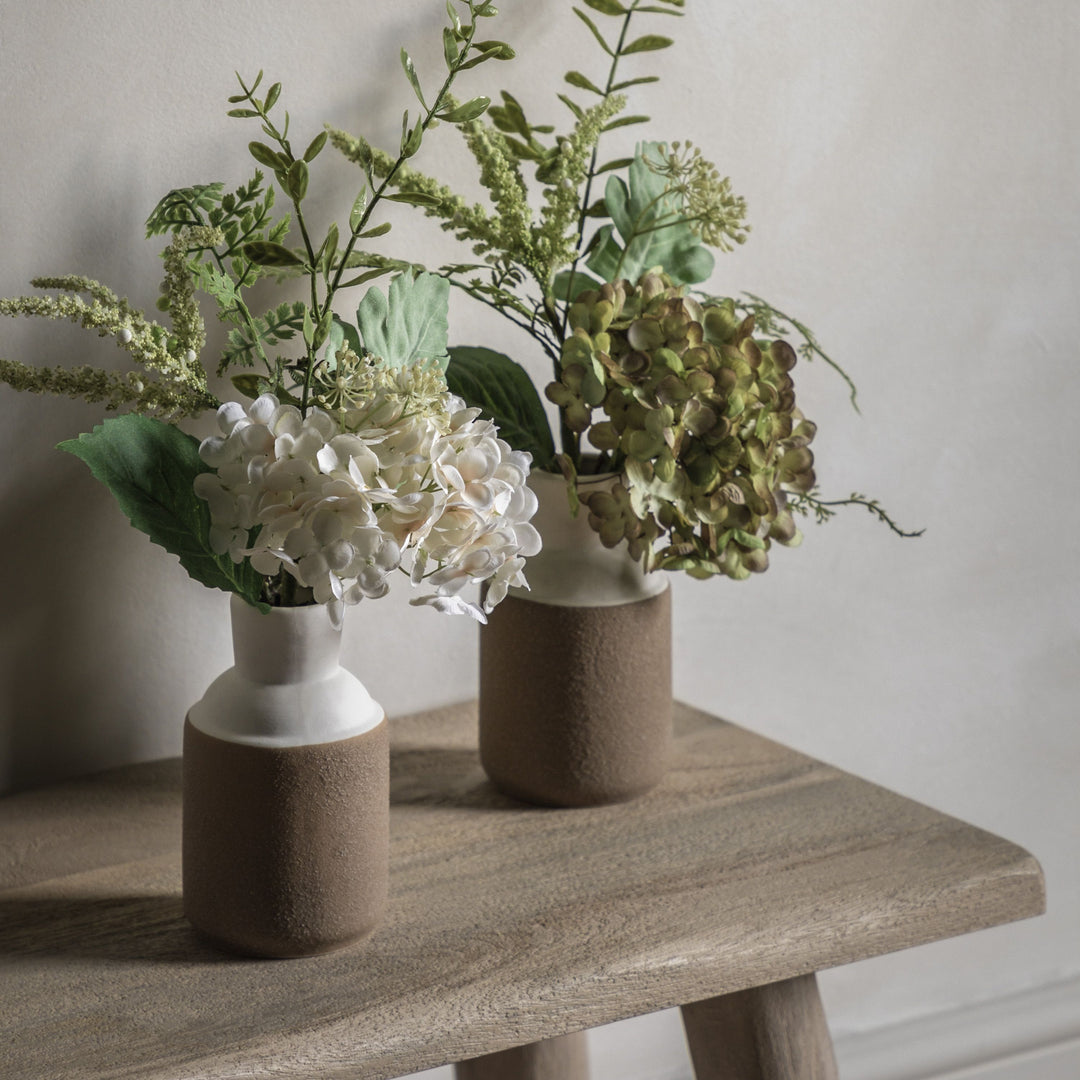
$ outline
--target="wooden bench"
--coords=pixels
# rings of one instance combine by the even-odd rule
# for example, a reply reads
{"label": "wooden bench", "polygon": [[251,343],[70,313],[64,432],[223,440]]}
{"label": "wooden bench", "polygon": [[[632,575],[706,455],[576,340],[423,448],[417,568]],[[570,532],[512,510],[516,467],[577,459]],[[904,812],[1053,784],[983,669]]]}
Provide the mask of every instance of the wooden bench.
{"label": "wooden bench", "polygon": [[586,810],[545,810],[514,803],[487,784],[476,757],[475,706],[462,705],[393,721],[390,907],[385,924],[364,944],[312,960],[260,961],[232,958],[204,945],[183,919],[180,886],[180,761],[172,760],[127,767],[0,801],[0,1074],[13,1080],[223,1080],[241,1077],[381,1080],[456,1061],[460,1080],[577,1080],[584,1071],[583,1029],[678,1005],[683,1013],[698,1080],[816,1080],[836,1076],[814,971],[1041,913],[1045,904],[1040,866],[1024,849],[701,712],[679,705],[671,770],[660,788],[634,803]]}

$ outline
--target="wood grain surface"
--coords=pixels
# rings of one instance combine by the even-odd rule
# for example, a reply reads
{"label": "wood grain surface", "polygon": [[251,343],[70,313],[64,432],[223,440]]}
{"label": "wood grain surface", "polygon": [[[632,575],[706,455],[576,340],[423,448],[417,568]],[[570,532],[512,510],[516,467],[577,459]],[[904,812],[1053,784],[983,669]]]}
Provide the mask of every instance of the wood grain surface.
{"label": "wood grain surface", "polygon": [[832,966],[1040,913],[1045,903],[1041,871],[1032,856],[1010,843],[688,707],[677,707],[672,769],[657,789],[634,803],[582,810],[546,810],[515,803],[486,782],[477,760],[475,705],[464,705],[392,721],[391,887],[387,920],[367,942],[323,957],[284,961],[239,960],[201,943],[181,915],[179,761],[133,766],[61,786],[0,799],[0,1059],[11,1080],[222,1080],[239,1077],[381,1080],[648,1012],[790,978]]}

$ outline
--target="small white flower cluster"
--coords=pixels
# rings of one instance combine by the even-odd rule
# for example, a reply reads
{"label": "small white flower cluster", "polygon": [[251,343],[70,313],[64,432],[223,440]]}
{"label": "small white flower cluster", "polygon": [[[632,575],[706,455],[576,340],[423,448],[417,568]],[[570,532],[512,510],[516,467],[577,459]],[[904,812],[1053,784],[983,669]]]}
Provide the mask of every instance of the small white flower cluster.
{"label": "small white flower cluster", "polygon": [[[210,504],[212,549],[238,562],[249,556],[255,571],[272,578],[283,568],[339,621],[345,606],[387,594],[391,571],[408,570],[413,585],[428,584],[435,591],[411,601],[451,613],[466,613],[481,621],[505,595],[509,585],[524,586],[524,558],[540,550],[540,536],[529,521],[536,509],[536,498],[525,484],[531,458],[498,438],[495,426],[448,392],[420,406],[372,410],[381,423],[344,430],[331,414],[314,407],[306,414],[266,393],[246,407],[231,401],[217,411],[222,436],[203,440],[199,456],[214,470],[197,477],[195,492]],[[483,609],[460,596],[465,585],[487,582]]]}

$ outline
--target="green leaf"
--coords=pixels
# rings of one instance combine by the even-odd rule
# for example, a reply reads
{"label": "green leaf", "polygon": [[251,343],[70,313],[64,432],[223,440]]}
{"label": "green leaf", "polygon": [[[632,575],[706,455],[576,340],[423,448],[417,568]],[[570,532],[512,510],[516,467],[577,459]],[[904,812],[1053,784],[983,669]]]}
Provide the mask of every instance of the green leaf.
{"label": "green leaf", "polygon": [[362,188],[358,194],[351,209],[349,217],[349,223],[351,232],[355,234],[360,227],[363,219],[363,215],[366,209],[368,200],[367,195],[367,188]]}
{"label": "green leaf", "polygon": [[459,53],[457,42],[453,30],[449,27],[443,27],[443,45],[444,57],[447,67],[452,69],[458,57]]}
{"label": "green leaf", "polygon": [[423,136],[423,127],[419,122],[413,127],[409,128],[409,113],[405,110],[402,120],[402,127],[400,143],[400,153],[405,159],[414,156],[420,148]]}
{"label": "green leaf", "polygon": [[237,118],[252,118],[260,115],[257,111],[249,108],[238,108],[227,111],[227,116]]}
{"label": "green leaf", "polygon": [[305,262],[301,258],[289,249],[280,244],[267,241],[255,241],[244,244],[243,249],[244,256],[257,265],[273,267],[288,267],[303,266]]}
{"label": "green leaf", "polygon": [[268,380],[263,376],[253,373],[241,373],[232,376],[230,380],[236,390],[249,399],[254,400],[270,388]]}
{"label": "green leaf", "polygon": [[602,131],[607,132],[622,127],[648,122],[650,117],[642,115],[629,115],[619,117],[603,126]]}
{"label": "green leaf", "polygon": [[440,201],[437,197],[418,191],[401,191],[387,194],[382,197],[389,201],[404,203],[423,207],[440,205]]}
{"label": "green leaf", "polygon": [[530,377],[520,365],[505,355],[486,348],[469,346],[455,346],[450,349],[450,362],[445,372],[450,391],[464,398],[469,405],[480,407],[485,417],[494,420],[499,429],[499,435],[515,449],[532,453],[534,467],[546,467],[553,461],[555,454],[554,443],[543,404]]}
{"label": "green leaf", "polygon": [[463,123],[477,118],[487,110],[491,102],[489,97],[481,95],[456,107],[444,110],[437,114],[438,119],[451,123]]}
{"label": "green leaf", "polygon": [[357,238],[371,238],[383,235],[391,231],[392,226],[390,222],[384,222],[359,234]]}
{"label": "green leaf", "polygon": [[565,74],[564,78],[567,83],[576,87],[590,91],[602,97],[605,96],[603,91],[582,73],[575,71],[570,71]]}
{"label": "green leaf", "polygon": [[276,82],[269,89],[263,107],[264,112],[269,112],[277,101],[280,95],[282,88],[282,83]]}
{"label": "green leaf", "polygon": [[401,273],[390,282],[387,299],[377,287],[369,289],[357,309],[357,325],[366,351],[379,358],[389,367],[405,367],[421,362],[435,362],[444,370],[448,360],[447,353],[449,281],[437,274],[422,273],[413,277],[411,273]]}
{"label": "green leaf", "polygon": [[315,136],[303,154],[303,160],[309,163],[313,161],[323,149],[328,139],[328,133],[324,130]]}
{"label": "green leaf", "polygon": [[[615,174],[608,177],[604,198],[612,223],[599,230],[595,247],[585,265],[606,282],[623,277],[635,282],[646,270],[658,265],[679,285],[705,281],[714,266],[713,256],[682,218],[682,202],[674,193],[665,194],[666,179],[649,167],[645,159],[660,152],[657,143],[640,143],[625,181]],[[669,218],[673,222],[663,227],[656,227]]]}
{"label": "green leaf", "polygon": [[560,93],[557,96],[570,110],[579,121],[584,117],[584,110],[566,95]]}
{"label": "green leaf", "polygon": [[584,0],[584,3],[590,8],[603,14],[615,16],[626,15],[627,9],[617,0]]}
{"label": "green leaf", "polygon": [[295,161],[289,166],[286,179],[290,194],[297,202],[302,201],[306,195],[309,179],[309,169],[303,158]]}
{"label": "green leaf", "polygon": [[612,87],[612,93],[638,85],[653,83],[660,81],[659,76],[641,76],[616,83]]}
{"label": "green leaf", "polygon": [[236,593],[248,602],[266,609],[258,600],[262,580],[247,560],[235,565],[227,554],[215,555],[209,544],[210,520],[208,504],[194,493],[193,485],[197,475],[210,471],[199,458],[198,441],[170,424],[134,413],[109,419],[89,433],[59,444],[58,448],[83,460],[95,477],[109,488],[132,525],[149,536],[151,540],[179,558],[181,564],[193,579],[209,587]]}
{"label": "green leaf", "polygon": [[403,48],[400,49],[400,58],[403,69],[421,105],[427,111],[427,105],[422,93],[417,73],[412,59],[407,51]]}
{"label": "green leaf", "polygon": [[672,39],[661,35],[644,35],[622,48],[620,55],[628,55],[641,52],[662,50],[674,44]]}
{"label": "green leaf", "polygon": [[256,161],[277,172],[286,170],[289,164],[282,156],[264,143],[254,141],[249,144],[249,151]]}
{"label": "green leaf", "polygon": [[592,20],[580,9],[576,7],[572,9],[579,18],[586,24],[605,53],[613,58],[616,55],[606,41]]}
{"label": "green leaf", "polygon": [[563,270],[555,275],[552,284],[552,292],[556,299],[573,302],[583,292],[591,289],[596,290],[600,289],[603,283],[581,270],[576,270],[571,277],[570,270]]}
{"label": "green leaf", "polygon": [[599,175],[605,172],[622,169],[627,167],[632,164],[634,158],[620,158],[606,163],[597,168],[594,175]]}

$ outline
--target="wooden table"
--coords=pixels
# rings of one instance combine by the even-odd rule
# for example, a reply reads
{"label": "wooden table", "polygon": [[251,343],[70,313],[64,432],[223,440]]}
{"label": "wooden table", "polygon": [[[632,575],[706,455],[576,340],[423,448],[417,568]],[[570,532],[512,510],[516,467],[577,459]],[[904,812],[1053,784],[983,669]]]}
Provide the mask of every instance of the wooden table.
{"label": "wooden table", "polygon": [[660,789],[632,804],[585,810],[537,810],[501,797],[484,779],[475,752],[475,708],[467,704],[393,722],[391,900],[387,921],[367,943],[323,957],[285,962],[230,958],[203,944],[182,918],[179,862],[180,762],[173,760],[134,766],[0,800],[0,1075],[14,1080],[132,1077],[141,1080],[222,1080],[240,1077],[379,1079],[457,1061],[459,1078],[540,1077],[563,1080],[579,1075],[580,1039],[556,1036],[681,1004],[700,1080],[829,1077],[835,1073],[813,971],[1041,913],[1045,892],[1038,863],[1017,846],[705,714],[678,706],[672,769]]}

